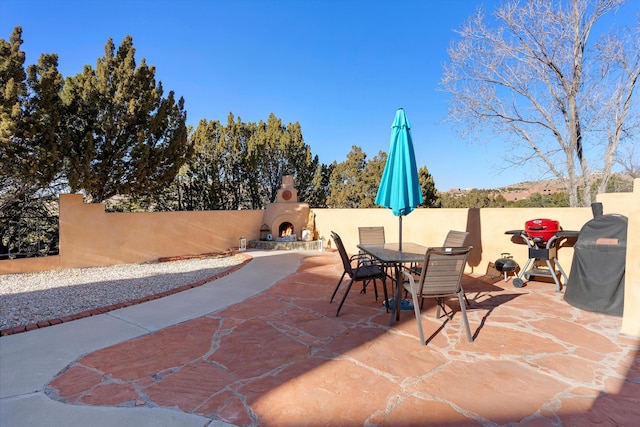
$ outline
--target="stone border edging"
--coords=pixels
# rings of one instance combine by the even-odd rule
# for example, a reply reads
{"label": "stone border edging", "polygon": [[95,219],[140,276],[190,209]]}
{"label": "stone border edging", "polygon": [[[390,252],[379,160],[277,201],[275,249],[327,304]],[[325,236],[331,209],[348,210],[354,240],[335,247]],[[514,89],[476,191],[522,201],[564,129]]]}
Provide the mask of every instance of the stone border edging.
{"label": "stone border edging", "polygon": [[6,336],[30,331],[101,314],[168,296],[194,288],[198,287],[228,275],[238,270],[243,267],[254,258],[249,254],[232,251],[226,251],[221,253],[212,253],[196,255],[168,257],[160,258],[158,262],[167,262],[187,259],[204,258],[213,256],[228,255],[228,256],[237,255],[241,256],[245,258],[241,263],[228,269],[223,272],[209,278],[204,279],[194,283],[185,285],[163,292],[128,301],[88,310],[78,313],[54,319],[37,322],[13,327],[0,330],[0,336]]}

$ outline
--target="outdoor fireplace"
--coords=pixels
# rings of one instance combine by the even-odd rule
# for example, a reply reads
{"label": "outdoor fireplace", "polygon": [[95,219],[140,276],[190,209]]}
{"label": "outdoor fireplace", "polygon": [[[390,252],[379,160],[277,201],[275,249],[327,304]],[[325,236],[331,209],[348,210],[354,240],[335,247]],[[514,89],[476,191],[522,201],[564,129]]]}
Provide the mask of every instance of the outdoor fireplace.
{"label": "outdoor fireplace", "polygon": [[308,204],[299,202],[298,193],[294,186],[293,176],[286,176],[282,177],[282,184],[277,193],[275,202],[268,204],[265,208],[261,233],[266,235],[268,231],[263,232],[263,230],[272,230],[267,241],[262,240],[251,242],[252,247],[278,249],[309,249],[314,242],[317,246],[318,241],[310,241],[314,233],[313,222],[310,218],[311,211]]}
{"label": "outdoor fireplace", "polygon": [[294,189],[293,176],[283,176],[282,181],[282,185],[277,193],[275,202],[267,205],[265,209],[263,222],[272,230],[273,236],[273,240],[290,241],[301,240],[301,231],[306,227],[309,218],[310,210],[308,204],[299,202],[297,189]]}

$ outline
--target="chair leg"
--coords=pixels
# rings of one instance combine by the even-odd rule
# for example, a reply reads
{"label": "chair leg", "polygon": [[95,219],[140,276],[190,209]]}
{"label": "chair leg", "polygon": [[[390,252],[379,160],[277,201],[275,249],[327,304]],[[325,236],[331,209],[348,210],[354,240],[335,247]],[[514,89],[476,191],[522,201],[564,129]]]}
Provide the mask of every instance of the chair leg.
{"label": "chair leg", "polygon": [[464,291],[461,290],[458,294],[458,297],[461,309],[462,317],[464,325],[466,332],[467,338],[469,342],[473,342],[473,338],[471,334],[467,316],[466,311],[466,309],[464,299]]}
{"label": "chair leg", "polygon": [[330,304],[332,302],[340,286],[340,285],[346,274],[346,272],[344,272],[341,277],[339,281],[334,290],[330,300]]}
{"label": "chair leg", "polygon": [[360,293],[365,294],[366,294],[366,288],[368,284],[369,281],[363,281],[362,284],[362,288],[360,292]]}
{"label": "chair leg", "polygon": [[422,326],[420,306],[419,307],[417,293],[412,290],[411,294],[413,303],[414,313],[416,318],[419,335],[421,345],[427,345],[424,338],[424,334]]}
{"label": "chair leg", "polygon": [[[468,307],[469,306],[471,305],[469,299],[467,297],[465,292],[464,291],[463,289],[463,294],[465,301]],[[462,290],[462,287],[461,288]]]}
{"label": "chair leg", "polygon": [[378,298],[378,293],[376,279],[369,280],[365,281],[363,281],[363,287],[360,293],[365,294],[366,294],[366,288],[371,281],[373,281],[374,291],[374,295],[377,302]]}
{"label": "chair leg", "polygon": [[444,302],[443,298],[438,297],[434,298],[437,304],[436,320],[442,317],[441,314],[441,310],[444,311],[444,315],[448,317],[449,317],[447,313],[446,309],[444,306]]}
{"label": "chair leg", "polygon": [[349,283],[342,299],[340,303],[336,313],[336,317],[338,317],[341,309],[346,299],[354,281],[352,278]]}

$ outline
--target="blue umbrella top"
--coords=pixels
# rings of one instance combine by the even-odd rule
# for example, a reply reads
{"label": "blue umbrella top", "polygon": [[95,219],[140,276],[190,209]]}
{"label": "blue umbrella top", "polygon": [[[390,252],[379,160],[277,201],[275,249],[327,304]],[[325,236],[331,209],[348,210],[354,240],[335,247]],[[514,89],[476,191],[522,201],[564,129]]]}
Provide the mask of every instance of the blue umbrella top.
{"label": "blue umbrella top", "polygon": [[414,208],[422,204],[423,200],[418,175],[411,133],[411,126],[404,111],[401,107],[396,113],[392,127],[390,148],[375,202],[378,205],[392,209],[394,216],[405,216],[412,212]]}

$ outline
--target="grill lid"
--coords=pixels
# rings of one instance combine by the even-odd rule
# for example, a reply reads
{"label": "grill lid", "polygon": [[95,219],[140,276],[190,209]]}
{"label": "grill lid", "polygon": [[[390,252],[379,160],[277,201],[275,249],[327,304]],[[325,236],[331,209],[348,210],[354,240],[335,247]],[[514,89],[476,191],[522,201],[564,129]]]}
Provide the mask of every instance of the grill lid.
{"label": "grill lid", "polygon": [[536,219],[530,220],[525,222],[525,231],[529,237],[545,243],[559,231],[562,230],[558,221],[550,219],[542,218],[544,219]]}

